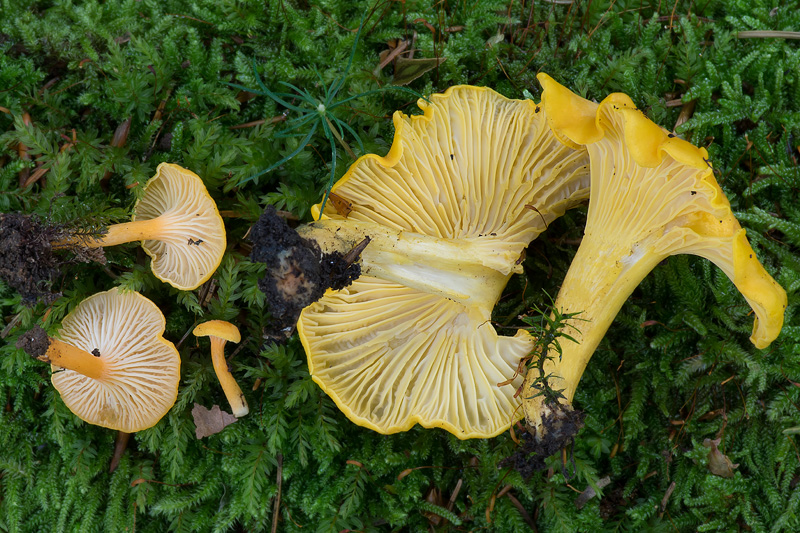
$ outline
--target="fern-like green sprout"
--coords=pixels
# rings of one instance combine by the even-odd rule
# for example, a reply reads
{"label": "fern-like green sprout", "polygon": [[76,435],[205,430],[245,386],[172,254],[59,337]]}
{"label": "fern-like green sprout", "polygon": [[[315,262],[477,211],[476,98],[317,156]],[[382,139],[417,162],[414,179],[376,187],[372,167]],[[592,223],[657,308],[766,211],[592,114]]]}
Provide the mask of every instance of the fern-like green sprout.
{"label": "fern-like green sprout", "polygon": [[[263,83],[254,58],[252,62],[254,75],[260,90],[249,88],[233,83],[227,83],[232,87],[271,98],[274,102],[299,115],[287,121],[287,127],[275,134],[275,138],[281,138],[304,135],[295,132],[305,127],[310,128],[303,137],[298,147],[288,155],[267,168],[245,179],[240,185],[247,183],[279,167],[300,153],[311,140],[315,132],[321,128],[330,144],[331,150],[331,171],[320,211],[320,218],[335,178],[337,154],[336,142],[340,144],[352,159],[358,158],[344,138],[345,131],[354,137],[358,144],[361,155],[365,152],[362,140],[356,131],[345,121],[335,116],[332,111],[344,104],[356,99],[388,90],[399,90],[407,92],[418,98],[424,98],[421,94],[409,88],[396,86],[367,91],[339,100],[335,100],[348,78],[365,20],[362,18],[344,72],[329,85],[322,97],[315,96],[305,89],[284,81],[277,82],[293,92],[287,93],[272,91]],[[313,67],[322,87],[324,82],[318,70]],[[290,100],[299,100],[298,104],[291,103]]]}
{"label": "fern-like green sprout", "polygon": [[563,397],[563,389],[555,389],[549,383],[549,379],[553,375],[544,373],[544,362],[555,357],[554,352],[560,360],[562,352],[559,340],[560,338],[577,343],[577,340],[565,332],[566,326],[577,330],[574,325],[566,323],[572,320],[583,320],[577,316],[582,312],[562,313],[554,305],[549,312],[534,304],[531,311],[537,316],[522,316],[522,321],[528,325],[530,334],[536,338],[528,368],[535,366],[539,371],[538,377],[530,384],[530,388],[537,391],[531,398],[544,396],[547,403],[558,403]]}

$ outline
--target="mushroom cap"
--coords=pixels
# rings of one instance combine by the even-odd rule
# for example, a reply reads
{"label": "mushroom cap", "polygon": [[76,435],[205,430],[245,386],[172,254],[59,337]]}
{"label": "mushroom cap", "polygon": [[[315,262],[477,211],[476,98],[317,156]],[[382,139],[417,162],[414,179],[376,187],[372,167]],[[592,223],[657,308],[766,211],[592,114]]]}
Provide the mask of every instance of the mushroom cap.
{"label": "mushroom cap", "polygon": [[[589,206],[584,242],[602,241],[602,259],[613,262],[615,246],[622,249],[618,264],[628,269],[648,255],[655,264],[670,255],[689,253],[706,258],[720,267],[746,299],[756,314],[750,342],[762,350],[776,338],[782,327],[787,300],[786,293],[759,262],[713,173],[707,151],[673,135],[648,119],[626,94],[617,93],[610,95],[599,104],[593,104],[573,94],[545,74],[538,74],[544,90],[541,104],[553,119],[550,123],[551,128],[563,127],[555,134],[562,140],[586,146],[592,162],[592,195]],[[562,114],[571,107],[583,107],[587,112],[569,122]],[[616,276],[615,268],[605,268],[604,279]],[[582,268],[573,262],[569,270]],[[592,105],[595,115],[588,112]]]}
{"label": "mushroom cap", "polygon": [[198,175],[176,164],[162,163],[157,167],[156,173],[144,187],[143,194],[136,204],[132,221],[149,220],[162,217],[164,221],[163,229],[159,234],[158,240],[150,239],[142,241],[142,247],[152,259],[152,271],[157,278],[181,290],[193,290],[209,279],[221,262],[226,246],[226,237],[224,225],[215,203]]}
{"label": "mushroom cap", "polygon": [[59,335],[63,341],[89,352],[97,349],[105,363],[108,377],[97,380],[89,378],[77,372],[53,366],[51,380],[67,407],[81,419],[93,424],[129,433],[146,429],[156,424],[176,402],[180,373],[180,357],[174,345],[162,337],[165,327],[165,317],[153,302],[136,292],[121,292],[115,288],[88,297],[63,319]]}
{"label": "mushroom cap", "polygon": [[239,343],[241,340],[240,330],[233,324],[229,322],[220,320],[211,320],[200,324],[193,329],[193,334],[198,337],[211,336],[218,337],[230,342]]}
{"label": "mushroom cap", "polygon": [[[531,101],[510,100],[487,88],[459,86],[418,102],[425,115],[410,116],[394,113],[395,138],[387,156],[367,155],[358,159],[332,189],[338,204],[348,205],[341,215],[332,201],[327,203],[322,217],[346,224],[378,224],[414,239],[418,235],[446,240],[451,251],[460,243],[470,243],[470,252],[463,257],[431,258],[427,261],[399,257],[388,270],[418,273],[446,284],[451,280],[445,266],[483,255],[490,259],[475,267],[497,291],[493,298],[453,298],[366,274],[341,291],[331,291],[303,311],[297,325],[312,377],[353,422],[383,433],[406,431],[416,423],[426,427],[441,427],[461,438],[483,438],[500,434],[523,415],[516,391],[523,381],[516,368],[533,347],[533,337],[521,329],[513,337],[499,336],[491,323],[491,310],[511,274],[521,270],[518,264],[523,249],[566,209],[588,198],[588,159],[585,151],[563,146],[547,127],[543,109]],[[361,259],[375,254],[374,242],[366,247]],[[321,206],[313,206],[316,219]]]}

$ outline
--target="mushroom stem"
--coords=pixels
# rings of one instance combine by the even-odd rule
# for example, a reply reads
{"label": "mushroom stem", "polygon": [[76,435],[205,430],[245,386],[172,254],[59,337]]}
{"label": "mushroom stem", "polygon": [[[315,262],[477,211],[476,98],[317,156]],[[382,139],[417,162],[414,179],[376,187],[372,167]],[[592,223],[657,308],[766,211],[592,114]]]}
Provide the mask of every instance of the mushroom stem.
{"label": "mushroom stem", "polygon": [[[542,375],[549,376],[547,385],[563,395],[561,402],[569,408],[581,377],[590,359],[619,311],[632,292],[663,257],[656,254],[642,254],[635,262],[628,263],[612,260],[629,255],[618,250],[619,246],[602,239],[595,239],[585,236],[571,265],[583,267],[569,269],[553,307],[563,314],[578,313],[573,319],[567,322],[562,332],[577,341],[560,340],[561,356],[548,358],[544,363]],[[532,368],[527,374],[523,388],[523,405],[528,426],[536,432],[537,437],[542,438],[549,430],[541,421],[553,410],[553,406],[547,406],[542,396],[533,397],[536,391],[530,389],[540,375],[538,368]],[[607,257],[609,261],[597,261],[597,257]]]}
{"label": "mushroom stem", "polygon": [[92,379],[101,380],[105,375],[105,361],[100,357],[98,357],[89,352],[55,338],[48,337],[50,343],[45,353],[40,355],[33,355],[39,360],[59,367],[77,372]]}
{"label": "mushroom stem", "polygon": [[297,229],[302,237],[315,241],[326,254],[335,251],[346,253],[368,236],[369,242],[360,254],[362,274],[387,280],[431,294],[437,294],[470,307],[475,306],[490,310],[494,307],[519,259],[519,251],[504,245],[502,241],[491,236],[460,240],[429,236],[409,231],[400,231],[373,223],[344,220],[323,220]]}
{"label": "mushroom stem", "polygon": [[214,336],[210,336],[212,363],[221,386],[231,407],[233,415],[239,419],[249,413],[249,408],[241,389],[231,373],[224,355],[224,347],[227,341],[222,338]]}
{"label": "mushroom stem", "polygon": [[159,233],[165,225],[165,217],[161,216],[152,219],[135,221],[111,225],[107,229],[106,233],[98,237],[87,235],[72,235],[52,243],[53,248],[64,248],[74,246],[82,246],[92,248],[111,246],[137,241],[158,239]]}

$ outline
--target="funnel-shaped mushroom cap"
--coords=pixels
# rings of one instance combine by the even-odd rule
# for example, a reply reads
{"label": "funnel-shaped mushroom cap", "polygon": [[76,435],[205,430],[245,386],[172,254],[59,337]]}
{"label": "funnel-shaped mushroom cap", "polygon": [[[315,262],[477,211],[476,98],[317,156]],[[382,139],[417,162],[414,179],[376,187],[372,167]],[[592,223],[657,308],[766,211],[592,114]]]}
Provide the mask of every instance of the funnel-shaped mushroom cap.
{"label": "funnel-shaped mushroom cap", "polygon": [[[584,237],[554,304],[563,313],[581,312],[577,330],[568,331],[579,343],[563,342],[560,361],[552,360],[544,372],[564,379],[553,383],[570,402],[586,364],[621,306],[641,280],[663,259],[674,254],[694,254],[711,260],[730,278],[757,314],[751,339],[757,348],[765,348],[780,332],[787,300],[785,293],[758,261],[713,174],[706,151],[678,138],[649,121],[625,94],[612,94],[595,107],[596,113],[570,123],[558,115],[571,107],[589,108],[584,100],[568,91],[546,75],[540,74],[539,79],[544,88],[543,105],[549,116],[556,116],[550,127],[562,127],[556,135],[578,145],[585,144],[591,159],[591,194]],[[531,415],[526,401],[526,414]]]}
{"label": "funnel-shaped mushroom cap", "polygon": [[348,244],[337,247],[343,252],[367,235],[371,240],[361,255],[362,277],[342,291],[330,292],[303,312],[297,326],[307,354],[312,376],[353,422],[384,433],[404,431],[418,423],[426,427],[441,427],[462,438],[495,436],[521,416],[515,392],[522,380],[516,373],[520,360],[528,355],[534,342],[526,331],[518,331],[514,337],[499,336],[491,323],[491,312],[511,273],[520,271],[519,258],[525,247],[557,217],[588,196],[586,153],[562,145],[547,127],[544,111],[531,101],[511,101],[487,88],[460,86],[418,102],[425,115],[409,117],[399,112],[394,114],[395,138],[388,156],[367,155],[359,159],[333,188],[337,205],[327,202],[322,222],[312,226],[308,236],[329,252],[331,239],[313,233],[325,231]]}
{"label": "funnel-shaped mushroom cap", "polygon": [[134,210],[133,221],[160,220],[156,238],[142,241],[143,248],[152,259],[152,269],[155,276],[181,290],[193,290],[209,279],[220,263],[226,247],[225,229],[215,203],[208,193],[200,177],[194,173],[175,164],[163,163],[158,166],[155,176],[149,180]]}
{"label": "funnel-shaped mushroom cap", "polygon": [[[333,202],[326,203],[324,215],[331,218],[373,222],[393,229],[410,231],[430,236],[472,241],[483,244],[494,253],[498,244],[508,251],[508,257],[515,262],[524,248],[569,208],[588,198],[588,159],[584,149],[567,149],[552,135],[540,106],[529,100],[511,100],[485,87],[457,86],[418,102],[425,115],[407,116],[399,111],[394,114],[395,137],[390,151],[384,158],[372,154],[361,157],[331,189],[348,206],[347,215],[339,214]],[[314,206],[311,211],[316,219],[319,214],[319,206]]]}
{"label": "funnel-shaped mushroom cap", "polygon": [[129,433],[146,429],[156,424],[176,401],[180,374],[180,357],[174,345],[162,337],[165,327],[164,316],[153,302],[136,292],[123,293],[116,289],[99,293],[84,300],[63,319],[59,335],[64,342],[91,353],[99,354],[104,369],[102,378],[92,379],[77,372],[53,366],[52,382],[69,409],[84,421]]}

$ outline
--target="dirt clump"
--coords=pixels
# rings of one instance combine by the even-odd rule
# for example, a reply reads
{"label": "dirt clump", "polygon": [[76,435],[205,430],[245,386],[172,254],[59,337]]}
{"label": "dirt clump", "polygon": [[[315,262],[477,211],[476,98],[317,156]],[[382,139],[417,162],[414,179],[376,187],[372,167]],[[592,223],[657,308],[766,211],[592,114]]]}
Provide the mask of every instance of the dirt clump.
{"label": "dirt clump", "polygon": [[22,302],[27,305],[33,305],[41,301],[49,303],[60,297],[60,293],[51,293],[52,282],[61,272],[61,267],[70,263],[95,261],[105,265],[105,258],[102,248],[91,248],[74,245],[57,250],[69,251],[68,255],[55,255],[56,247],[52,244],[75,234],[98,235],[105,231],[105,227],[99,230],[75,230],[62,225],[46,224],[35,216],[16,213],[0,213],[0,278],[22,296]]}
{"label": "dirt clump", "polygon": [[19,214],[0,214],[0,278],[21,295],[24,303],[33,304],[39,300],[52,301],[60,295],[50,293],[50,287],[54,278],[60,273],[61,261],[53,253],[51,242],[62,236],[63,230],[52,226],[48,226],[31,216]]}
{"label": "dirt clump", "polygon": [[249,239],[254,244],[250,255],[251,260],[264,263],[267,267],[267,273],[258,283],[259,289],[265,293],[274,324],[263,333],[268,341],[284,341],[291,335],[302,310],[322,297],[328,288],[339,290],[347,286],[362,274],[360,266],[350,254],[333,253],[323,254],[315,242],[303,238],[280,217],[272,206],[268,206],[250,232]]}
{"label": "dirt clump", "polygon": [[51,342],[47,334],[44,329],[37,325],[19,337],[15,345],[19,349],[21,349],[34,358],[38,358],[44,355],[49,347]]}
{"label": "dirt clump", "polygon": [[549,413],[542,418],[542,423],[544,430],[544,436],[533,435],[530,431],[522,435],[521,444],[512,455],[500,461],[498,467],[513,467],[526,479],[536,472],[546,468],[545,460],[552,455],[572,443],[579,430],[583,427],[584,413],[561,405],[548,404],[551,408]]}

